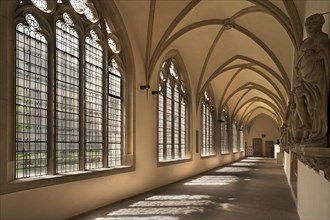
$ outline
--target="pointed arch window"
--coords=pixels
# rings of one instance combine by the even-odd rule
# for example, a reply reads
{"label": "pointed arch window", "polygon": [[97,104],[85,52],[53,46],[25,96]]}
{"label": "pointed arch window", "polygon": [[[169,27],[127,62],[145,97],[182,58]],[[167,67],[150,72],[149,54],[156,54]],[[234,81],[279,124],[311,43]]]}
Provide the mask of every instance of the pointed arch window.
{"label": "pointed arch window", "polygon": [[158,161],[160,162],[178,160],[187,158],[187,145],[188,129],[187,122],[188,118],[187,101],[187,96],[183,79],[177,69],[175,59],[170,59],[164,63],[160,72],[159,87],[160,94],[158,96]]}
{"label": "pointed arch window", "polygon": [[221,118],[220,123],[221,121],[220,130],[221,153],[224,154],[229,153],[228,144],[228,124],[227,115],[225,110],[223,110],[221,114]]}
{"label": "pointed arch window", "polygon": [[240,151],[245,151],[244,140],[244,129],[242,126],[240,129]]}
{"label": "pointed arch window", "polygon": [[79,101],[80,97],[79,92],[80,85],[79,83],[80,79],[79,68],[79,37],[77,32],[73,27],[73,22],[68,13],[63,13],[63,20],[56,20],[56,71],[55,83],[56,91],[55,89],[56,111],[56,131],[55,129],[56,137],[56,172],[59,173],[70,172],[79,170],[79,129],[80,125],[79,114],[80,116],[79,107]]}
{"label": "pointed arch window", "polygon": [[232,140],[233,146],[233,150],[234,154],[236,152],[238,152],[238,140],[237,129],[237,125],[235,120],[232,125],[232,134],[233,142]]}
{"label": "pointed arch window", "polygon": [[114,57],[113,59],[112,57],[108,71],[108,77],[109,81],[108,88],[109,88],[108,93],[108,161],[109,167],[114,167],[122,165],[123,143],[124,136],[123,135],[124,122],[123,117],[124,117],[123,112],[123,105],[122,84],[123,86],[122,79],[122,75],[119,69],[119,66]]}
{"label": "pointed arch window", "polygon": [[205,92],[204,95],[202,102],[201,116],[202,120],[202,150],[201,152],[202,156],[206,156],[215,155],[214,142],[214,112],[212,103],[209,96],[207,92]]}
{"label": "pointed arch window", "polygon": [[[125,121],[124,91],[126,86],[123,79],[124,69],[121,59],[121,50],[120,41],[115,34],[115,29],[113,25],[110,34],[108,20],[104,17],[99,17],[92,1],[74,0],[53,2],[45,0],[22,0],[18,7],[24,9],[19,11],[16,21],[16,118],[15,179],[46,175],[54,175],[62,173],[70,174],[79,171],[121,167],[132,165],[123,161],[127,146],[124,141],[126,136]],[[99,21],[101,25],[94,25],[95,21]]]}
{"label": "pointed arch window", "polygon": [[48,106],[48,66],[47,62],[48,58],[48,43],[44,35],[38,32],[39,24],[36,18],[31,14],[27,14],[25,18],[27,24],[18,23],[16,27],[16,152],[15,156],[16,164],[16,178],[45,175],[47,172],[47,162],[48,122],[47,120],[48,114],[47,110]]}
{"label": "pointed arch window", "polygon": [[86,148],[85,156],[86,160],[85,164],[85,168],[88,169],[102,168],[103,166],[102,160],[103,148],[102,150],[103,140],[102,114],[103,104],[102,96],[103,90],[103,49],[98,42],[99,38],[95,31],[91,29],[90,36],[85,37],[85,110],[85,150]]}

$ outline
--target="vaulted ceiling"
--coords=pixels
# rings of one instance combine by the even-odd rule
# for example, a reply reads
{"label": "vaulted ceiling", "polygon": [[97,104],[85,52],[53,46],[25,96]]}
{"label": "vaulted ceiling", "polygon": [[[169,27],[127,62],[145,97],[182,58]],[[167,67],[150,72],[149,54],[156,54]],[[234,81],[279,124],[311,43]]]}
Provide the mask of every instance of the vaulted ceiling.
{"label": "vaulted ceiling", "polygon": [[158,70],[164,55],[174,49],[178,51],[185,65],[193,93],[198,103],[206,89],[210,90],[214,97],[213,101],[218,113],[225,109],[231,118],[244,125],[249,126],[254,119],[261,115],[268,115],[280,126],[284,117],[286,105],[291,86],[294,63],[295,51],[302,39],[302,18],[304,13],[305,1],[269,0],[204,0],[155,0],[151,1],[143,0],[114,0],[126,26],[134,36],[140,54],[145,64],[147,84]]}

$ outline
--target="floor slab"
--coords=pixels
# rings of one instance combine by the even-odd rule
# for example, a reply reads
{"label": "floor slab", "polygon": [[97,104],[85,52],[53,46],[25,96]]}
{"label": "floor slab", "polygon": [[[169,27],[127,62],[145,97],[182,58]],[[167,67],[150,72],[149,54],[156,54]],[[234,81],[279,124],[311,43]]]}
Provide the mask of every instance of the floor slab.
{"label": "floor slab", "polygon": [[269,158],[259,158],[249,157],[242,160],[181,181],[117,203],[71,218],[73,220],[181,220],[211,220],[230,219],[237,220],[241,219],[266,220],[295,220],[299,219],[293,198],[283,170],[283,166],[276,163],[276,160]]}

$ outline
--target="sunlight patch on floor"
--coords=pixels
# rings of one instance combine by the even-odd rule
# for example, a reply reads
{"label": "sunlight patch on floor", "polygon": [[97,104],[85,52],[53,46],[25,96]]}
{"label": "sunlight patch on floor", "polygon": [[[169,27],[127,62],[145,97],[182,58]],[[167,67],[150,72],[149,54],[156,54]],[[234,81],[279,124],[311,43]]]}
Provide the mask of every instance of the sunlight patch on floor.
{"label": "sunlight patch on floor", "polygon": [[237,162],[230,165],[231,166],[237,166],[242,167],[240,166],[245,167],[254,166],[258,164],[255,163],[245,162]]}
{"label": "sunlight patch on floor", "polygon": [[207,199],[211,199],[212,197],[213,196],[203,195],[156,195],[158,196],[154,196],[144,199],[147,200],[194,200]]}
{"label": "sunlight patch on floor", "polygon": [[156,207],[130,208],[126,208],[115,211],[108,214],[108,216],[130,216],[149,215],[187,215],[191,214],[195,212],[203,212],[205,207],[201,207],[193,206],[191,207]]}
{"label": "sunlight patch on floor", "polygon": [[136,202],[130,205],[126,208],[119,209],[108,213],[106,217],[100,217],[93,220],[146,220],[180,220],[177,216],[184,215],[189,215],[193,213],[200,212],[200,213],[204,212],[205,208],[211,205],[218,205],[211,200],[214,197],[207,195],[155,195]]}
{"label": "sunlight patch on floor", "polygon": [[184,185],[221,185],[227,185],[231,183],[237,182],[239,179],[238,177],[234,176],[203,176],[196,179],[186,183]]}
{"label": "sunlight patch on floor", "polygon": [[93,219],[96,220],[179,220],[179,218],[178,217],[170,216],[155,216],[139,217],[134,217],[130,216],[128,217],[124,217],[120,216],[122,217],[111,217],[97,218]]}
{"label": "sunlight patch on floor", "polygon": [[169,207],[187,206],[198,206],[211,205],[212,203],[212,201],[208,200],[180,200],[182,201],[176,200],[170,200],[166,201],[139,201],[129,206],[132,207],[166,207],[171,206]]}
{"label": "sunlight patch on floor", "polygon": [[229,172],[236,172],[234,173],[242,172],[246,172],[251,170],[251,168],[243,167],[224,167],[215,171],[218,173]]}

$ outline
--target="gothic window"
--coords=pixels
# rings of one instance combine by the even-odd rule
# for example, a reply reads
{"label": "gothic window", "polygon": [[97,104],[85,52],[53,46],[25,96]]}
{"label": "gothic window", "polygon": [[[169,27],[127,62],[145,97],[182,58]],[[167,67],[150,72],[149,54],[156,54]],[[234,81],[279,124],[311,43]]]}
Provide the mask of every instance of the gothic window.
{"label": "gothic window", "polygon": [[187,139],[188,133],[187,118],[188,120],[187,111],[187,97],[183,79],[177,69],[175,59],[170,59],[164,63],[160,72],[159,87],[160,94],[158,96],[158,161],[162,162],[167,161],[185,159],[187,156]]}
{"label": "gothic window", "polygon": [[204,92],[204,97],[202,101],[201,117],[202,121],[202,150],[201,152],[202,156],[206,156],[213,155],[215,154],[214,143],[214,113],[212,103],[209,96],[207,92]]}
{"label": "gothic window", "polygon": [[91,29],[90,36],[87,36],[85,40],[85,110],[85,129],[86,127],[85,136],[85,152],[86,164],[85,162],[86,169],[102,168],[102,155],[103,151],[102,147],[103,143],[102,114],[103,102],[102,97],[103,89],[102,91],[103,83],[103,50],[101,46],[98,42],[99,38],[95,31]]}
{"label": "gothic window", "polygon": [[60,173],[80,170],[79,169],[79,97],[79,40],[78,32],[73,27],[73,22],[69,14],[65,13],[63,15],[63,20],[56,20],[56,81],[56,92],[55,90],[56,98],[56,148],[56,172]]}
{"label": "gothic window", "polygon": [[[20,178],[63,173],[69,174],[78,171],[91,170],[103,168],[113,168],[125,165],[122,158],[125,151],[125,129],[123,93],[125,86],[122,79],[124,69],[122,65],[120,40],[116,37],[114,27],[110,30],[106,17],[99,17],[92,1],[74,0],[53,2],[45,0],[22,0],[17,8],[25,9],[19,11],[16,21],[16,130],[15,165],[15,178]],[[94,25],[96,21],[100,21],[98,25]]]}
{"label": "gothic window", "polygon": [[232,133],[233,143],[232,141],[233,145],[233,152],[238,152],[238,142],[237,127],[235,120],[232,125]]}
{"label": "gothic window", "polygon": [[225,110],[223,110],[221,114],[221,119],[220,121],[221,125],[220,132],[221,152],[222,154],[229,153],[228,144],[228,124],[227,115]]}
{"label": "gothic window", "polygon": [[26,14],[26,24],[20,23],[16,25],[16,177],[18,178],[43,175],[47,173],[47,145],[48,139],[47,135],[48,129],[47,119],[48,115],[47,111],[48,101],[48,67],[47,63],[48,57],[48,43],[43,34],[38,32],[39,24],[35,17],[31,14]]}
{"label": "gothic window", "polygon": [[108,109],[108,163],[110,167],[118,166],[122,164],[121,156],[122,152],[123,138],[123,118],[122,111],[123,113],[122,92],[122,79],[121,74],[119,70],[119,67],[114,57],[111,61],[108,71],[109,84],[108,97],[108,104],[109,102]]}
{"label": "gothic window", "polygon": [[244,141],[244,131],[243,127],[241,128],[240,129],[240,151],[244,151],[245,150]]}

